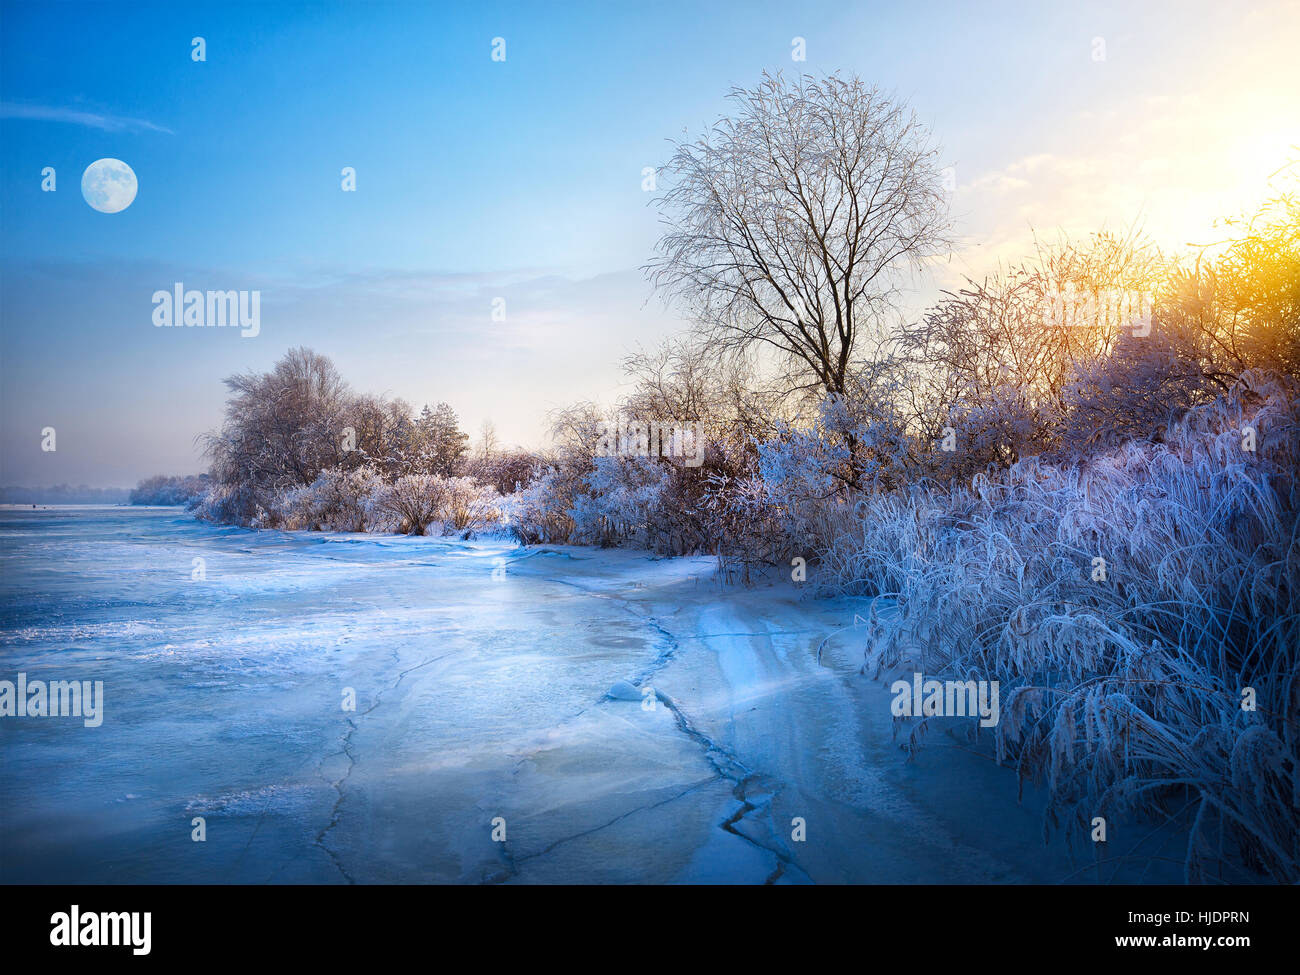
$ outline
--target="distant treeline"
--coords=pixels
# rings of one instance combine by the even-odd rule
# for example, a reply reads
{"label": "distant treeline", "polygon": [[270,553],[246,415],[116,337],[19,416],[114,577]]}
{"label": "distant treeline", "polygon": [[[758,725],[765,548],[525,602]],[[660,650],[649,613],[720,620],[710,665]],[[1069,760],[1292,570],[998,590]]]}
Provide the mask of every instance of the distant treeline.
{"label": "distant treeline", "polygon": [[156,475],[143,480],[129,493],[129,503],[133,505],[187,505],[203,496],[206,492],[210,483],[209,475],[205,473],[197,475]]}
{"label": "distant treeline", "polygon": [[41,487],[4,486],[0,488],[0,504],[122,504],[127,502],[129,494],[128,488],[94,488],[87,485],[73,486],[64,484]]}

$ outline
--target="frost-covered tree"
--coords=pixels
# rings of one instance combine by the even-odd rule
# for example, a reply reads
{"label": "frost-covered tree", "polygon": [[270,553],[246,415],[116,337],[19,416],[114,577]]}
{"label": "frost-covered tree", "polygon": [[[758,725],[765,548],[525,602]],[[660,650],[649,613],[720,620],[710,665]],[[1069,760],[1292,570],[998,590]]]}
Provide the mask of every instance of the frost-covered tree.
{"label": "frost-covered tree", "polygon": [[315,526],[364,523],[357,503],[340,514],[320,515],[321,504],[334,511],[342,510],[336,497],[361,490],[346,476],[358,471],[366,485],[374,476],[388,482],[411,474],[453,476],[466,450],[467,440],[451,407],[442,402],[413,419],[410,406],[400,399],[352,392],[329,359],[304,347],[290,350],[269,372],[240,374],[225,380],[231,392],[222,429],[206,438],[214,481],[200,512],[214,520],[275,527],[295,519]]}
{"label": "frost-covered tree", "polygon": [[338,464],[344,455],[340,436],[351,396],[349,388],[329,359],[304,347],[292,349],[267,373],[242,373],[224,380],[230,393],[221,430],[205,439],[212,462],[212,473],[222,497],[218,518],[247,522],[271,508],[278,493],[296,486],[310,484],[321,470]]}
{"label": "frost-covered tree", "polygon": [[863,332],[882,329],[895,311],[897,294],[909,270],[943,249],[947,222],[941,175],[928,133],[906,106],[854,77],[801,78],[791,81],[767,74],[756,88],[731,92],[735,110],[696,142],[681,142],[662,173],[669,187],[658,201],[667,229],[648,268],[652,281],[689,313],[716,347],[734,349],[769,348],[789,366],[789,386],[845,394]]}
{"label": "frost-covered tree", "polygon": [[409,472],[414,429],[410,406],[405,401],[366,394],[351,397],[344,411],[339,439],[345,448],[341,456],[341,462],[346,469],[373,465],[383,475],[390,478]]}
{"label": "frost-covered tree", "polygon": [[414,425],[412,466],[416,471],[446,477],[453,475],[467,450],[469,437],[460,429],[458,416],[448,404],[441,402],[432,409],[426,404]]}
{"label": "frost-covered tree", "polygon": [[1127,337],[1149,332],[1157,281],[1165,263],[1159,252],[1134,234],[1099,233],[1079,243],[1064,238],[1052,245],[1041,245],[1035,258],[947,293],[917,321],[901,327],[893,347],[908,375],[904,395],[895,401],[924,450],[943,440],[944,430],[952,430],[958,448],[937,467],[948,476],[965,476],[990,464],[1005,466],[1021,458],[1050,450],[1059,445],[1080,376],[1096,373]]}

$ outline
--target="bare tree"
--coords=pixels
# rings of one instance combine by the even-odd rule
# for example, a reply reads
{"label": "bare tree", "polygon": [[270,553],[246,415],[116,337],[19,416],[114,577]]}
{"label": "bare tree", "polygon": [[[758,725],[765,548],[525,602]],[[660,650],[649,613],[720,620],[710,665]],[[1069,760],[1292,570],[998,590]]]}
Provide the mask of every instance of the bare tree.
{"label": "bare tree", "polygon": [[623,413],[641,420],[673,420],[700,424],[709,443],[717,445],[729,440],[735,445],[747,445],[770,436],[777,421],[787,418],[780,387],[757,370],[750,355],[719,355],[694,337],[667,340],[652,350],[639,349],[625,356],[623,363],[624,374],[636,384],[634,390],[621,405]]}
{"label": "bare tree", "polygon": [[493,422],[489,419],[481,423],[479,447],[481,458],[485,462],[491,459],[500,449],[500,443]]}
{"label": "bare tree", "polygon": [[857,79],[801,77],[793,82],[767,74],[754,90],[733,89],[730,96],[738,109],[695,143],[679,143],[663,174],[669,188],[657,201],[667,229],[647,270],[654,285],[686,308],[717,347],[736,349],[764,344],[778,350],[791,364],[791,388],[846,392],[856,344],[864,330],[885,325],[908,271],[944,248],[947,219],[936,149],[910,109]]}

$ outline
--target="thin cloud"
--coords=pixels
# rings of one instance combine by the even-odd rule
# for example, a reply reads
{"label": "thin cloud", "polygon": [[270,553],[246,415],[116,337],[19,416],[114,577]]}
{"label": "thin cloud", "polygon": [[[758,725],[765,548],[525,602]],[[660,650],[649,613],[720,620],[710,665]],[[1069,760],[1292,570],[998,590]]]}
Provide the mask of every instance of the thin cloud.
{"label": "thin cloud", "polygon": [[109,131],[153,131],[174,135],[172,130],[145,120],[59,107],[32,105],[21,105],[3,101],[0,105],[0,118],[6,118],[62,122]]}

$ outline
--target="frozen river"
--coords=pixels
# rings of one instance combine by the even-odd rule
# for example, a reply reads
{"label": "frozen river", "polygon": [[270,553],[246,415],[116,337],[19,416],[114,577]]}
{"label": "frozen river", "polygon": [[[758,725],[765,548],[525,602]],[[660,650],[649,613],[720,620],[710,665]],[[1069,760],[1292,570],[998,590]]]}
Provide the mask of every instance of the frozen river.
{"label": "frozen river", "polygon": [[[710,558],[661,560],[636,552],[532,548],[420,538],[245,531],[199,524],[178,509],[5,509],[0,514],[0,680],[103,680],[103,722],[95,728],[74,717],[0,717],[0,874],[9,882],[375,883],[380,882],[1056,882],[1081,868],[1058,844],[1044,849],[1037,806],[1016,804],[1015,775],[959,736],[935,732],[910,764],[891,737],[888,691],[860,674],[862,600],[801,601],[791,584],[748,590],[718,586]],[[620,680],[641,688],[640,700],[607,696]]]}

